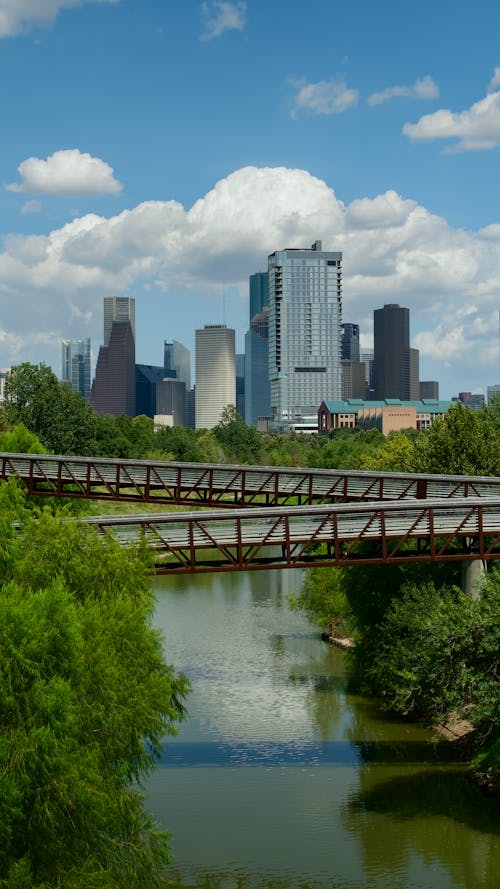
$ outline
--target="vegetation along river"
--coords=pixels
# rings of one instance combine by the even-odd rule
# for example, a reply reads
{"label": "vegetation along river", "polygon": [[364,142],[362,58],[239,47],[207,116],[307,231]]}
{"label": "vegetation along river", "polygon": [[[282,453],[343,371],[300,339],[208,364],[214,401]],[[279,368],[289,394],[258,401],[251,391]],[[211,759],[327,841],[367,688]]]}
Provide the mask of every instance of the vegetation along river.
{"label": "vegetation along river", "polygon": [[290,612],[286,596],[301,583],[300,571],[272,571],[154,579],[158,601],[156,619],[164,634],[167,660],[186,673],[193,684],[188,703],[189,716],[176,738],[167,740],[161,764],[147,785],[148,807],[171,833],[175,860],[170,873],[177,889],[287,889],[293,887],[323,889],[397,889],[494,889],[500,885],[500,813],[498,803],[483,796],[443,741],[436,745],[431,732],[380,713],[374,702],[350,691],[344,653],[322,642],[302,614]]}

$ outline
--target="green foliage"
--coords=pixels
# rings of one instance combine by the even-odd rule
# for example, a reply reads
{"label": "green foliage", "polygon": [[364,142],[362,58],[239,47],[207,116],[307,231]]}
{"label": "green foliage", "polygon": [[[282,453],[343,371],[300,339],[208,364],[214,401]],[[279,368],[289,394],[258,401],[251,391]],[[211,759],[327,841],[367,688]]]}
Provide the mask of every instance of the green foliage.
{"label": "green foliage", "polygon": [[95,432],[95,417],[89,405],[82,396],[67,385],[62,385],[49,367],[43,364],[35,365],[24,363],[11,368],[6,380],[4,410],[10,423],[14,426],[22,423],[32,433],[36,435],[49,452],[59,454],[93,455],[96,447]]}
{"label": "green foliage", "polygon": [[261,451],[261,444],[259,434],[254,426],[247,426],[232,404],[224,409],[221,420],[214,428],[213,433],[216,439],[222,447],[226,458],[229,462],[246,463],[259,463]]}
{"label": "green foliage", "polygon": [[474,475],[500,475],[500,426],[497,413],[494,408],[475,411],[457,401],[442,418],[436,420],[427,434],[420,437],[416,443],[415,452],[415,471],[436,473]]}
{"label": "green foliage", "polygon": [[[0,887],[70,887],[152,887],[162,885],[161,872],[169,857],[168,838],[145,813],[138,785],[155,764],[165,734],[175,731],[175,724],[183,715],[188,682],[165,663],[160,636],[151,626],[153,601],[141,556],[97,535],[77,523],[42,512],[39,522],[27,516],[22,496],[13,484],[0,485],[0,508],[2,539],[0,570]],[[13,529],[14,520],[22,524],[22,539]]]}
{"label": "green foliage", "polygon": [[342,429],[333,433],[329,441],[317,452],[312,457],[310,465],[329,469],[363,469],[363,459],[370,454],[383,446],[385,439],[381,432],[376,429],[366,431],[357,429]]}
{"label": "green foliage", "polygon": [[415,447],[414,438],[404,432],[390,434],[383,442],[367,452],[360,454],[360,465],[363,470],[386,472],[414,472],[415,460]]}
{"label": "green foliage", "polygon": [[351,612],[343,584],[343,569],[316,568],[307,570],[301,590],[289,596],[289,602],[292,609],[304,611],[310,621],[322,627],[327,627],[334,631],[341,633],[348,633],[350,626]]}
{"label": "green foliage", "polygon": [[13,430],[7,431],[0,435],[0,451],[4,452],[15,453],[42,454],[46,453],[45,449],[37,436],[26,428],[23,423],[19,423]]}

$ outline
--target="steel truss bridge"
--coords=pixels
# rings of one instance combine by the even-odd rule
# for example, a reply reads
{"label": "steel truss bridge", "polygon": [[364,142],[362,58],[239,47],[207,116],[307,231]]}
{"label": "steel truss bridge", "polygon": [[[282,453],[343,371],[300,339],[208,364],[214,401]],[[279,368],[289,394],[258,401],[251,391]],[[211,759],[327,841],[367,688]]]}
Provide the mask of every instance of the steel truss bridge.
{"label": "steel truss bridge", "polygon": [[51,496],[146,503],[209,507],[213,508],[299,506],[334,502],[396,500],[411,498],[426,499],[457,498],[500,498],[500,478],[429,475],[235,465],[215,465],[188,463],[0,453],[0,480],[15,476],[30,494],[43,497]]}
{"label": "steel truss bridge", "polygon": [[500,559],[500,478],[466,477],[285,468],[155,462],[0,453],[0,479],[16,477],[30,494],[161,504],[183,504],[189,507],[217,506],[218,510],[87,517],[81,521],[127,545],[146,544],[152,555],[152,568],[158,573],[192,573],[314,566],[337,566],[424,561],[484,561]]}
{"label": "steel truss bridge", "polygon": [[193,573],[321,566],[337,566],[424,561],[456,561],[491,560],[500,558],[500,500],[460,499],[367,503],[218,511],[124,516],[102,516],[82,519],[86,523],[94,526],[103,534],[110,533],[123,544],[137,544],[140,540],[152,551],[155,573]]}

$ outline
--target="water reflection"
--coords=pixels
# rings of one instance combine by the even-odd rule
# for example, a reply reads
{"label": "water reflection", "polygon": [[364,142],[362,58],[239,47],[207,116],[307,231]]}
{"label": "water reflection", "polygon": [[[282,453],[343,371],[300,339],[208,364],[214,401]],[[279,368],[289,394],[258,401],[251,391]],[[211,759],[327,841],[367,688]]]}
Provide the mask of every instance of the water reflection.
{"label": "water reflection", "polygon": [[299,572],[272,572],[157,579],[157,623],[164,631],[167,658],[191,677],[194,690],[188,702],[189,718],[177,738],[167,743],[161,766],[148,787],[150,809],[173,834],[176,865],[169,874],[176,889],[376,889],[496,889],[500,863],[498,813],[467,778],[452,746],[434,742],[430,732],[387,716],[350,688],[344,653],[322,643],[301,615],[289,612],[286,597],[297,585]]}

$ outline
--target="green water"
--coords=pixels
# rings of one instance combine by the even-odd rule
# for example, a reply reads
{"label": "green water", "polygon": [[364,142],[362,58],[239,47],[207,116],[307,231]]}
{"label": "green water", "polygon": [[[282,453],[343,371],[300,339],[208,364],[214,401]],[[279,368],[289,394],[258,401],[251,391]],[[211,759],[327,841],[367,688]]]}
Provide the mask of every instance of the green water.
{"label": "green water", "polygon": [[156,621],[164,634],[167,659],[191,678],[193,689],[188,701],[189,716],[176,739],[168,739],[161,765],[147,786],[148,806],[171,835],[176,860],[169,875],[178,889],[254,889],[299,887],[321,889],[397,889],[497,889],[500,885],[500,806],[482,795],[444,744],[436,744],[430,732],[380,714],[373,702],[350,692],[344,654],[322,642],[303,616],[289,612],[286,595],[301,583],[298,570],[154,579],[158,602]]}

